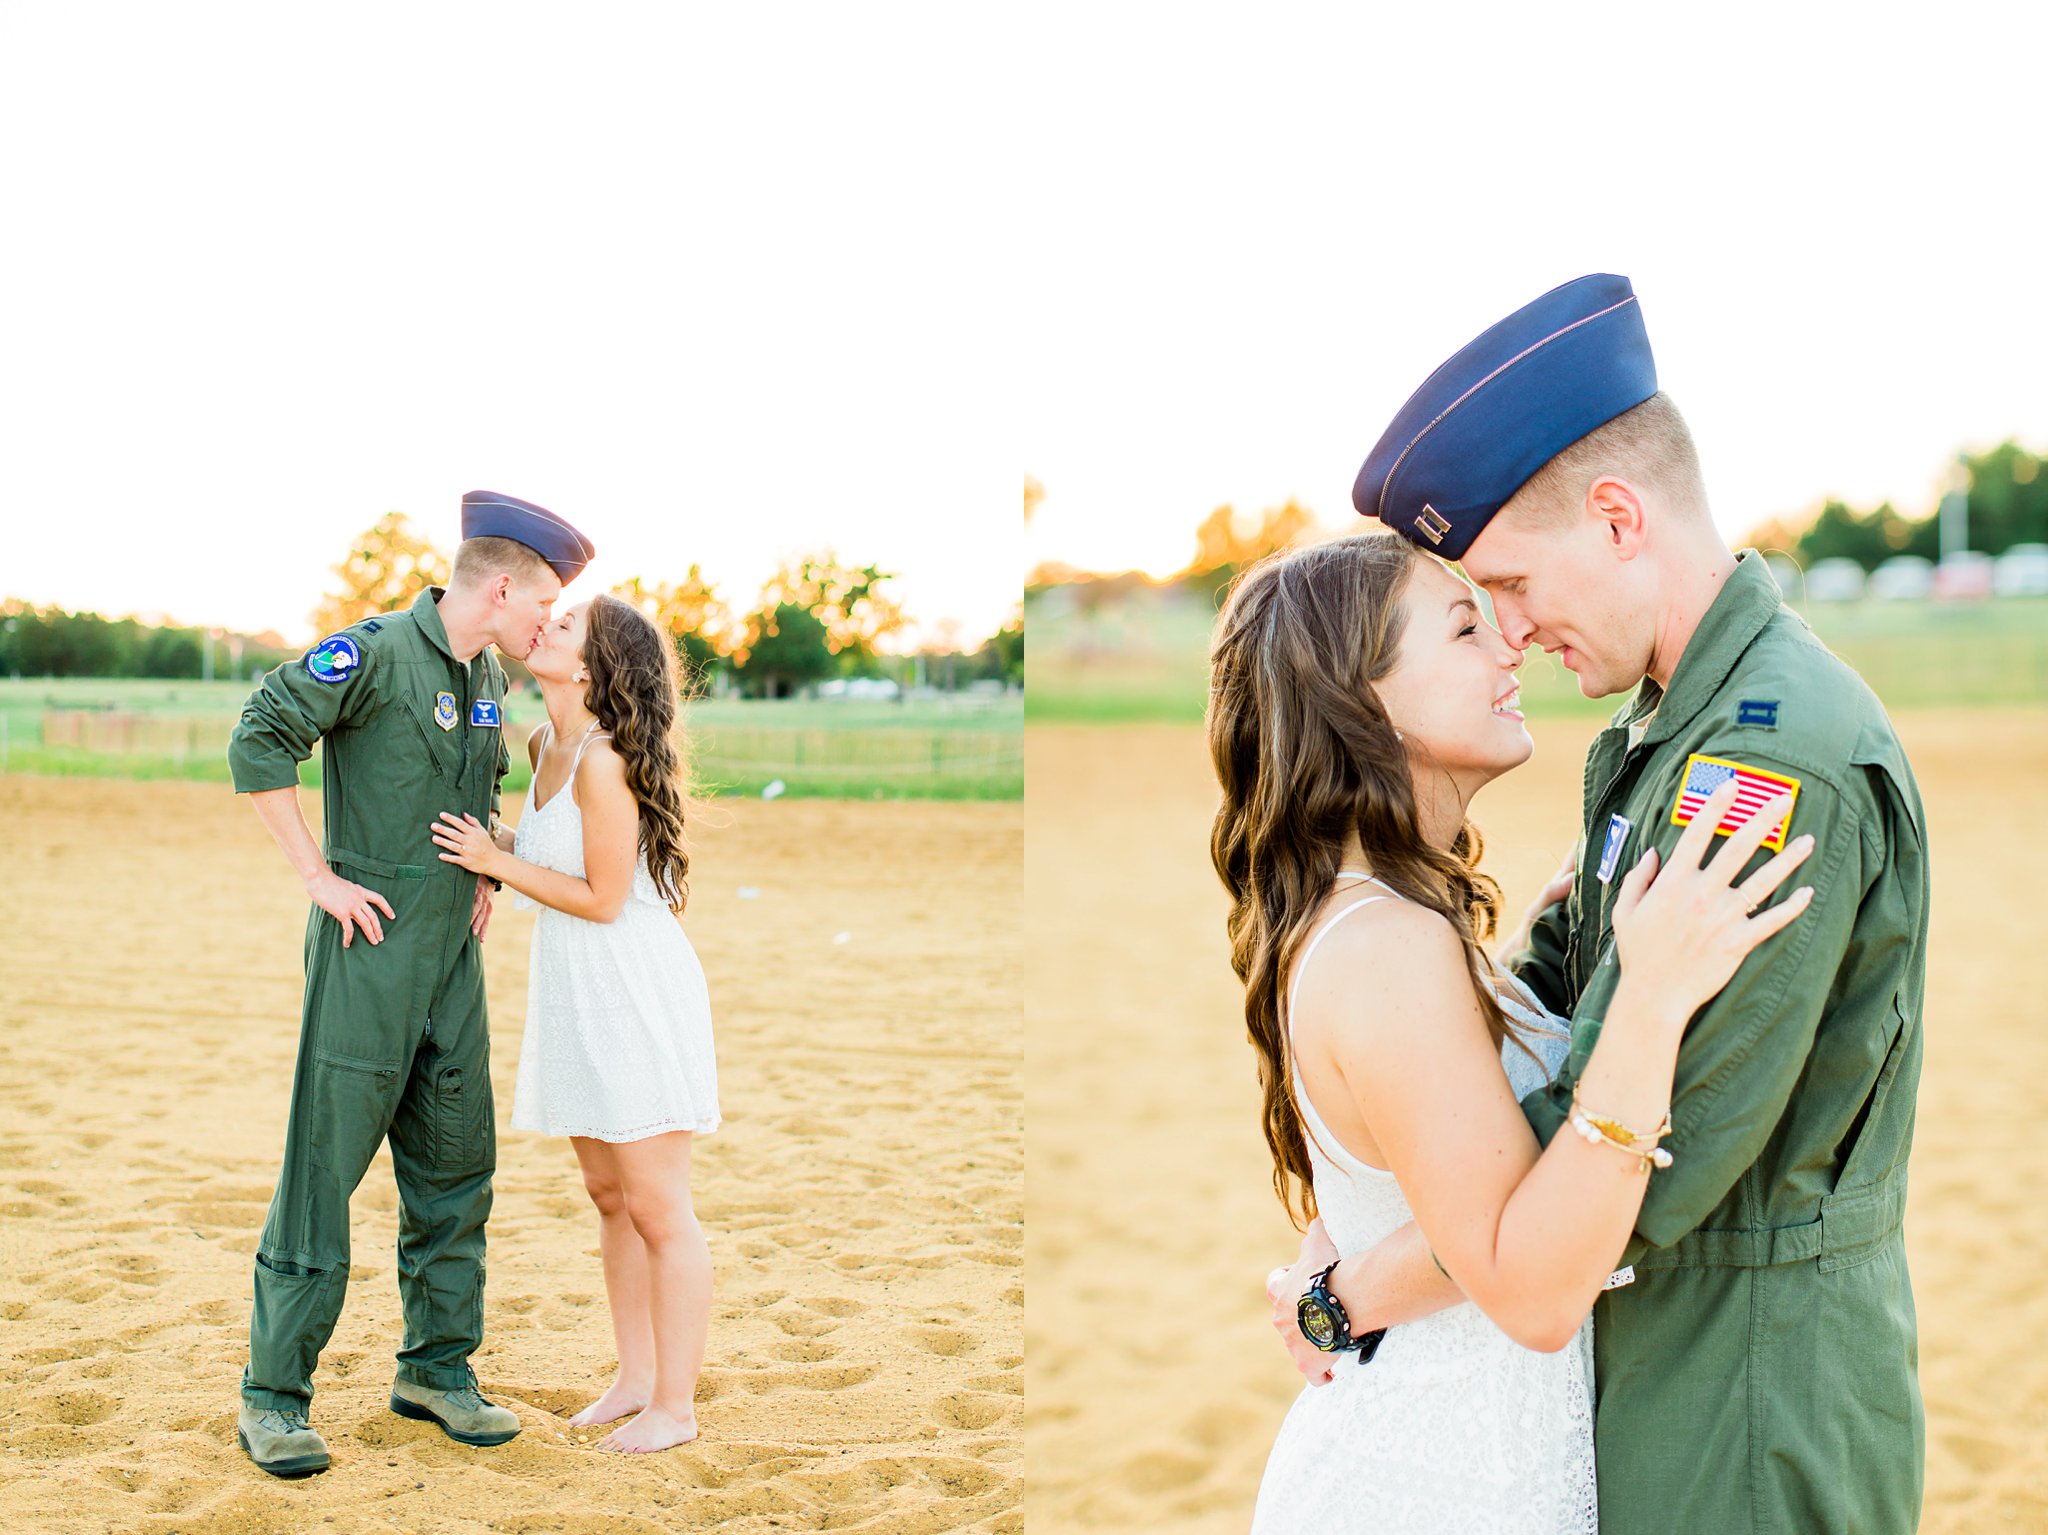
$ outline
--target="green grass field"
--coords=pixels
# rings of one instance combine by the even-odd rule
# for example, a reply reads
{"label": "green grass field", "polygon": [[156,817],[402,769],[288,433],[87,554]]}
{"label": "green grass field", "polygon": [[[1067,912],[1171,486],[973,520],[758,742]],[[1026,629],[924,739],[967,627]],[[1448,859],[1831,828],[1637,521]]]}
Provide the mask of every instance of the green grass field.
{"label": "green grass field", "polygon": [[[942,696],[903,703],[821,700],[762,701],[702,700],[687,709],[684,732],[698,792],[755,794],[778,778],[792,796],[850,798],[1021,799],[1023,702],[1014,694],[998,698]],[[227,782],[226,743],[251,684],[80,679],[0,680],[0,771]],[[546,716],[536,695],[508,700],[507,716],[514,761],[506,792],[523,792],[530,777],[523,745],[528,732]],[[307,786],[319,784],[318,755],[300,775]]]}
{"label": "green grass field", "polygon": [[[1978,603],[1877,602],[1810,606],[1804,614],[1819,636],[1861,674],[1890,708],[2038,704],[2048,708],[2048,599],[2011,599]],[[1028,718],[1031,722],[1196,722],[1206,708],[1206,652],[1214,615],[1201,602],[1170,592],[1141,594],[1087,613],[1056,614],[1042,599],[1029,604]],[[1539,651],[1532,652],[1522,671],[1525,711],[1534,717],[1607,716],[1619,700],[1583,698],[1572,675]]]}

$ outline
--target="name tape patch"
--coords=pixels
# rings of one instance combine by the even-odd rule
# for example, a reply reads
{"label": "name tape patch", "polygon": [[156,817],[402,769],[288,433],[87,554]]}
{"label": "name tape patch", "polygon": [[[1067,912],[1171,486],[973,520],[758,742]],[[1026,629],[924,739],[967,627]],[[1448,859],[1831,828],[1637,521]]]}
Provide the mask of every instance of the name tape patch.
{"label": "name tape patch", "polygon": [[474,727],[501,727],[501,721],[498,702],[488,699],[478,699],[473,702],[469,723]]}
{"label": "name tape patch", "polygon": [[1632,827],[1632,820],[1615,813],[1611,818],[1607,828],[1601,859],[1595,875],[1601,884],[1611,883],[1616,871],[1627,836]]}
{"label": "name tape patch", "polygon": [[1672,812],[1671,824],[1684,827],[1693,821],[1706,800],[1731,778],[1739,782],[1736,800],[1715,828],[1715,835],[1728,836],[1752,819],[1765,804],[1782,793],[1791,792],[1795,801],[1762,845],[1776,852],[1783,849],[1801,781],[1731,760],[1696,754],[1689,757]]}

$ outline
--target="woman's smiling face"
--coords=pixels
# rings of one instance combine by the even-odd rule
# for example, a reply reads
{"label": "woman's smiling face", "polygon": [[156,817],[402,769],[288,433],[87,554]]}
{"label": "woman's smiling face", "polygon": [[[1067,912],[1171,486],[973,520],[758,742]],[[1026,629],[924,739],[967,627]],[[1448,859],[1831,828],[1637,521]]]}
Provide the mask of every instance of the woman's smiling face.
{"label": "woman's smiling face", "polygon": [[1514,675],[1523,657],[1485,619],[1475,591],[1439,560],[1422,559],[1410,577],[1403,598],[1405,616],[1395,668],[1377,683],[1380,699],[1412,758],[1451,774],[1468,795],[1484,783],[1527,760],[1534,746],[1519,706],[1519,685]]}

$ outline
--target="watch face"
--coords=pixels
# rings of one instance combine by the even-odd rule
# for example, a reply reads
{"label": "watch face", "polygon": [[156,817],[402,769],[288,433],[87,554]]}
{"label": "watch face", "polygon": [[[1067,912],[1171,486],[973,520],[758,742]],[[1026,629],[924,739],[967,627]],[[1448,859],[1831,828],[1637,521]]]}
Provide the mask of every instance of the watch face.
{"label": "watch face", "polygon": [[1336,1330],[1334,1318],[1324,1306],[1311,1296],[1303,1296],[1297,1304],[1300,1329],[1313,1345],[1322,1351],[1332,1351],[1336,1340]]}

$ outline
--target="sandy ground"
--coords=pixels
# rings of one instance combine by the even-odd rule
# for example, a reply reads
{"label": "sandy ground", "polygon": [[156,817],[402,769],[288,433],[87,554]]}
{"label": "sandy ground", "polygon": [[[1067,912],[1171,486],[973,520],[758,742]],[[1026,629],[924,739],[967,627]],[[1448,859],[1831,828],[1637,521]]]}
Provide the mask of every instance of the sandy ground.
{"label": "sandy ground", "polygon": [[[1215,793],[1198,728],[1032,729],[1027,733],[1027,1030],[1029,1529],[1035,1535],[1082,1531],[1233,1532],[1246,1528],[1266,1453],[1299,1383],[1268,1328],[1261,1279],[1271,1264],[1291,1260],[1297,1240],[1274,1198],[1257,1118],[1256,1073],[1223,931],[1224,899],[1205,850]],[[2048,714],[2012,712],[1906,716],[1898,722],[1929,806],[1935,881],[1927,1040],[1907,1228],[1921,1327],[1921,1372],[1928,1417],[1926,1533],[2048,1528],[2048,1233],[2048,1171],[2037,1130],[2048,1089],[2036,887],[2048,856]],[[1475,807],[1493,869],[1517,913],[1574,840],[1582,753],[1595,724],[1540,727],[1535,761],[1489,789]]]}
{"label": "sandy ground", "polygon": [[631,1461],[587,1448],[564,1423],[604,1385],[613,1365],[594,1221],[568,1142],[508,1130],[533,918],[502,903],[487,943],[500,1155],[490,1239],[485,1348],[474,1361],[487,1393],[517,1410],[524,1432],[502,1449],[468,1449],[385,1408],[400,1325],[393,1262],[397,1209],[387,1149],[355,1197],[353,1285],[316,1382],[315,1416],[335,1454],[331,1472],[296,1484],[265,1478],[235,1448],[233,1411],[246,1347],[249,1271],[281,1147],[300,1001],[304,896],[252,814],[222,787],[10,778],[0,780],[0,1531],[259,1535],[337,1532],[975,1531],[1021,1530],[1023,1258],[1018,1006],[1023,960],[1015,906],[1022,806],[742,802],[718,807],[697,830],[688,930],[707,968],[716,1018],[725,1124],[697,1152],[697,1205],[712,1242],[718,1283],[696,1445]]}

